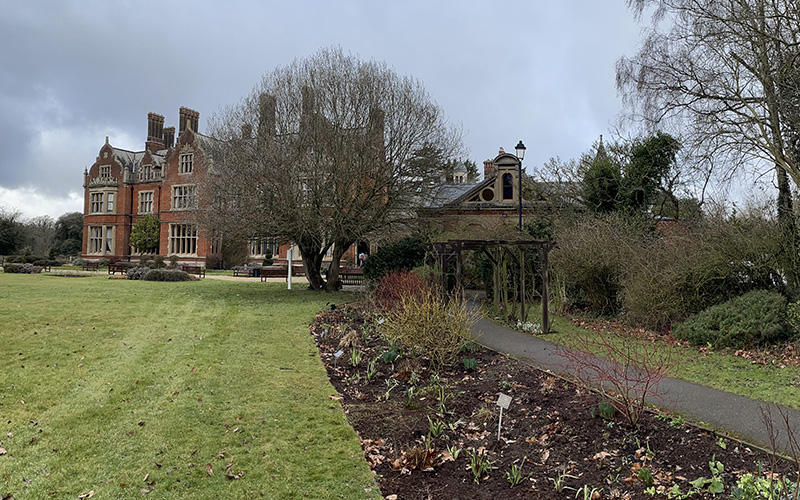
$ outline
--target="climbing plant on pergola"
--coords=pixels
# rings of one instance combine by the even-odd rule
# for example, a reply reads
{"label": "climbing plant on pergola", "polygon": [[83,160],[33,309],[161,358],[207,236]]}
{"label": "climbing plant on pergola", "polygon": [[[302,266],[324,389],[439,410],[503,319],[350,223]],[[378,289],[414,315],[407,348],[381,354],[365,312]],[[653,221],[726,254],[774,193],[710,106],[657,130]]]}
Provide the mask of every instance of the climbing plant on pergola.
{"label": "climbing plant on pergola", "polygon": [[[462,269],[462,251],[480,251],[484,253],[492,264],[495,287],[495,300],[503,310],[507,310],[507,296],[505,292],[505,281],[500,288],[499,278],[502,270],[501,262],[506,256],[519,265],[519,283],[525,284],[524,250],[538,249],[540,254],[542,287],[541,293],[542,301],[542,333],[549,333],[548,300],[548,277],[549,273],[548,258],[549,253],[556,245],[555,241],[549,240],[489,240],[455,239],[444,242],[427,243],[425,247],[435,261],[440,272],[441,285],[443,290],[447,290],[447,272],[450,262],[455,258],[455,289],[457,294],[461,294],[463,290]],[[525,318],[525,296],[524,291],[520,295],[520,318]]]}

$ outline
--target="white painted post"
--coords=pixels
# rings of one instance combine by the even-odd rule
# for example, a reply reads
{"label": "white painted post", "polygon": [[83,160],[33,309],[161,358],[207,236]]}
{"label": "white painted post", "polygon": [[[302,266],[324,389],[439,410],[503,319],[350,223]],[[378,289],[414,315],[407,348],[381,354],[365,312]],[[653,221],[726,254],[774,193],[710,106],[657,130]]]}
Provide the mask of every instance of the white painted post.
{"label": "white painted post", "polygon": [[292,251],[292,246],[290,246],[287,253],[288,269],[287,274],[287,278],[288,290],[291,290],[292,286],[292,262],[293,258]]}

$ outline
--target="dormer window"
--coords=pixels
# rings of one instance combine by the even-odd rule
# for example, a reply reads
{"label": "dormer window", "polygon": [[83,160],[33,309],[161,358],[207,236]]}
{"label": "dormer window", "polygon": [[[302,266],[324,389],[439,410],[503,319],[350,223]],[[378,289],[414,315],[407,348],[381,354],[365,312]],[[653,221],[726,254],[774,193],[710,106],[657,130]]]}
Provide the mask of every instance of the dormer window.
{"label": "dormer window", "polygon": [[193,172],[193,153],[183,153],[180,155],[179,170],[179,174],[189,174]]}
{"label": "dormer window", "polygon": [[110,173],[110,169],[111,169],[110,165],[106,165],[108,166],[101,166],[100,169],[99,177],[103,179],[108,179],[111,177]]}
{"label": "dormer window", "polygon": [[502,177],[502,184],[503,200],[509,200],[513,199],[513,176],[509,173],[505,173]]}
{"label": "dormer window", "polygon": [[147,165],[143,166],[139,176],[140,180],[150,180],[152,177],[152,168],[150,165]]}

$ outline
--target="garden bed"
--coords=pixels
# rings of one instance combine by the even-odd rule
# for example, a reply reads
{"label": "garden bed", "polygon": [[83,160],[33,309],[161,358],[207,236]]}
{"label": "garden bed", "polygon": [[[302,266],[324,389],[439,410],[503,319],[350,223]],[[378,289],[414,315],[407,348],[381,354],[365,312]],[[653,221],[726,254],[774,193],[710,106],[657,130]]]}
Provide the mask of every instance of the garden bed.
{"label": "garden bed", "polygon": [[[666,493],[676,487],[683,493],[696,490],[692,498],[725,498],[741,476],[747,473],[774,471],[796,481],[796,465],[773,461],[766,453],[684,423],[680,418],[647,413],[635,431],[618,415],[608,415],[609,407],[594,393],[499,354],[475,346],[461,355],[456,365],[434,372],[423,357],[400,352],[397,359],[355,307],[321,313],[311,328],[330,377],[350,422],[359,434],[366,459],[377,475],[383,496],[396,499],[529,498],[652,498],[645,492]],[[513,398],[502,419],[501,438],[497,439],[499,414],[498,395],[502,393]],[[519,484],[511,485],[514,473],[521,469]],[[709,491],[721,488],[725,493],[715,496]],[[491,468],[476,471],[481,463]]]}

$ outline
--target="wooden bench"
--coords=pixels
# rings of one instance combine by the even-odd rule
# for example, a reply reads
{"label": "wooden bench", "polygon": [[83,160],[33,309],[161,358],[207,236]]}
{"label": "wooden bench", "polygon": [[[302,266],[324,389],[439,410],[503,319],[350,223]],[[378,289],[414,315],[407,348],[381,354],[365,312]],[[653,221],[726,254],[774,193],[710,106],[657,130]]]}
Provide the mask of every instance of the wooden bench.
{"label": "wooden bench", "polygon": [[288,268],[272,268],[266,267],[261,269],[260,278],[262,282],[266,282],[268,278],[283,278],[286,282],[287,278]]}
{"label": "wooden bench", "polygon": [[108,266],[108,274],[113,275],[117,273],[115,272],[120,272],[120,274],[126,274],[129,267],[126,263],[110,263]]}
{"label": "wooden bench", "polygon": [[237,266],[233,268],[233,276],[236,277],[240,276],[247,277],[253,277],[256,275],[255,270],[256,268],[248,266]]}
{"label": "wooden bench", "polygon": [[363,285],[364,281],[363,272],[363,268],[341,268],[339,272],[339,278],[343,285]]}
{"label": "wooden bench", "polygon": [[181,265],[181,270],[188,273],[188,274],[192,274],[197,276],[201,278],[205,277],[205,270],[202,266],[196,265],[189,265],[183,264],[185,265]]}
{"label": "wooden bench", "polygon": [[91,270],[95,271],[99,270],[99,262],[95,261],[84,261],[82,266],[82,270],[87,271]]}

